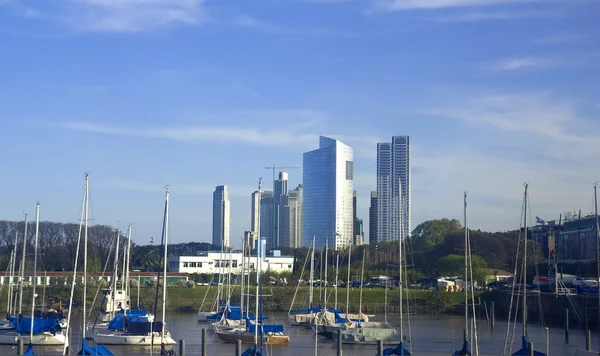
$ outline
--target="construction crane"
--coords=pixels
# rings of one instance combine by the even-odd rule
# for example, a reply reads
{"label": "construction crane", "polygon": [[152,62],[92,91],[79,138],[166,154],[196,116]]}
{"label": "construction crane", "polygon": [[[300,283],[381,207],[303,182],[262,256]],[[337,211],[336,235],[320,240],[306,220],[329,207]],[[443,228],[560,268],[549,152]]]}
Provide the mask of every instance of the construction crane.
{"label": "construction crane", "polygon": [[276,176],[275,174],[276,170],[291,169],[299,169],[302,167],[294,166],[278,166],[274,164],[264,168],[272,170],[273,180],[273,194],[272,203],[273,215],[273,219],[272,239],[276,241],[276,246],[279,247],[280,245],[278,230],[280,221],[279,212],[276,208],[275,186],[276,182]]}

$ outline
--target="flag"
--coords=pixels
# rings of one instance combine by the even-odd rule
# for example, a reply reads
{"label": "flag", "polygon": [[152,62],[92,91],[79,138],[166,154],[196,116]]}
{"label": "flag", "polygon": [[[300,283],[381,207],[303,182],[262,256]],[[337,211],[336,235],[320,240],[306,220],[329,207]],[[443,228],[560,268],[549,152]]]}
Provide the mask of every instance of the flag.
{"label": "flag", "polygon": [[536,223],[539,224],[544,225],[545,223],[546,222],[542,219],[536,216]]}

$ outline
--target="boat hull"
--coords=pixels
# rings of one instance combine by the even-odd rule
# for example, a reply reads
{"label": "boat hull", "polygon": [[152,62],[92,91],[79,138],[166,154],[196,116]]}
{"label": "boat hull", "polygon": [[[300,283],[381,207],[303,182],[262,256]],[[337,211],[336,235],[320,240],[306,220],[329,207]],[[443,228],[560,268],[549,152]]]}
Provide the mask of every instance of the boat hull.
{"label": "boat hull", "polygon": [[[133,345],[142,346],[161,345],[161,335],[157,332],[153,333],[155,336],[147,335],[132,335],[118,331],[116,332],[101,332],[95,333],[92,338],[96,344],[103,345]],[[167,333],[163,341],[164,345],[175,345],[176,343],[174,339]]]}
{"label": "boat hull", "polygon": [[[254,344],[255,340],[255,335],[244,331],[242,332],[225,332],[219,331],[215,334],[223,341],[229,343],[233,343],[240,339],[244,344]],[[266,333],[263,334],[264,344],[267,345],[271,345],[286,344],[290,342],[289,336],[281,334],[272,334]]]}
{"label": "boat hull", "polygon": [[57,345],[64,345],[66,341],[66,336],[63,332],[54,334],[49,332],[45,333],[35,334],[31,340],[29,334],[19,334],[13,331],[14,332],[0,332],[0,344],[15,345],[18,343],[18,340],[23,340],[23,343],[27,345],[27,344],[31,343],[34,345],[50,345],[48,346]]}

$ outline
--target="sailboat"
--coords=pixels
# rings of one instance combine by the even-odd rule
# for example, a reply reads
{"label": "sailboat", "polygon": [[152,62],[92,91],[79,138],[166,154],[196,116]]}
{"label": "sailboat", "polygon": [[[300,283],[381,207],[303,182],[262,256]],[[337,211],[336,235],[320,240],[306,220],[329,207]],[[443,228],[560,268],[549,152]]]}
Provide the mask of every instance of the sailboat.
{"label": "sailboat", "polygon": [[[151,319],[146,315],[132,313],[126,314],[120,318],[114,319],[115,323],[107,329],[98,329],[92,336],[93,340],[98,344],[103,345],[127,345],[150,346],[158,345],[159,339],[162,350],[167,345],[172,345],[177,344],[166,329],[165,321],[166,311],[165,305],[166,297],[166,275],[168,236],[169,202],[169,188],[166,189],[165,205],[162,236],[164,249],[163,264],[163,275],[165,279],[162,284],[163,293],[162,308],[162,321],[159,322]],[[158,272],[154,316],[156,312],[161,279],[161,272]]]}
{"label": "sailboat", "polygon": [[[467,194],[465,191],[464,198],[464,226],[465,230],[464,255],[464,279],[465,309],[465,324],[463,345],[461,349],[454,352],[453,356],[472,356],[469,340],[469,291],[471,291],[471,303],[473,307],[473,316],[475,318],[473,285],[474,281],[473,279],[471,259],[471,252],[468,222],[468,215]],[[474,356],[479,356],[479,352],[477,336],[476,321],[474,318],[474,332],[472,336],[475,345]]]}
{"label": "sailboat", "polygon": [[[216,331],[217,336],[224,342],[235,342],[240,339],[243,343],[254,344],[254,348],[246,351],[243,355],[254,354],[262,354],[262,346],[266,345],[285,344],[290,342],[289,336],[284,333],[283,325],[276,324],[274,325],[264,325],[262,284],[261,283],[263,253],[260,239],[257,248],[256,279],[256,291],[255,314],[257,317],[253,324],[248,319],[245,325],[237,328],[222,330],[220,329]],[[262,188],[261,181],[259,178],[259,197],[262,193]],[[260,207],[259,209],[259,217],[260,215]]]}
{"label": "sailboat", "polygon": [[[379,322],[367,322],[360,319],[354,322],[346,318],[345,322],[338,328],[341,330],[340,335],[343,344],[348,344],[375,345],[381,340],[385,345],[396,344],[402,341],[401,335],[391,324]],[[363,253],[361,275],[361,279],[359,309],[359,316],[363,316],[362,309],[362,293],[364,282],[364,268],[366,252],[364,248]],[[337,333],[333,335],[337,338]]]}
{"label": "sailboat", "polygon": [[0,330],[13,330],[16,326],[16,319],[13,314],[14,313],[13,306],[13,290],[14,282],[13,284],[15,266],[15,262],[17,249],[18,233],[15,233],[15,237],[12,249],[8,266],[9,274],[9,278],[7,298],[6,319],[0,322]]}
{"label": "sailboat", "polygon": [[[21,280],[19,310],[19,316],[13,320],[15,328],[11,330],[4,330],[0,331],[0,344],[15,344],[20,340],[28,344],[27,355],[33,355],[33,345],[63,345],[66,341],[66,335],[58,318],[50,318],[36,317],[35,304],[37,277],[36,273],[37,265],[37,251],[39,232],[39,220],[40,204],[36,204],[36,227],[34,247],[34,261],[32,281],[32,296],[31,317],[23,317],[21,313],[22,309],[22,287],[24,279],[24,266],[25,258],[22,259]],[[27,235],[25,232],[23,245],[27,244]],[[26,226],[27,224],[27,214],[26,216]],[[24,251],[23,257],[26,255]]]}
{"label": "sailboat", "polygon": [[[522,339],[522,348],[511,355],[515,356],[529,356],[533,354],[535,356],[545,356],[545,353],[533,350],[530,350],[530,345],[527,330],[527,291],[526,287],[527,259],[528,235],[527,219],[528,203],[528,183],[525,183],[523,203],[523,240],[524,244],[523,251],[523,259],[521,281],[521,285],[523,286],[522,301],[522,322],[523,326]],[[510,322],[507,327],[507,337],[510,329]],[[516,278],[513,282],[513,296],[515,286]],[[506,346],[505,348],[505,354],[506,352]]]}

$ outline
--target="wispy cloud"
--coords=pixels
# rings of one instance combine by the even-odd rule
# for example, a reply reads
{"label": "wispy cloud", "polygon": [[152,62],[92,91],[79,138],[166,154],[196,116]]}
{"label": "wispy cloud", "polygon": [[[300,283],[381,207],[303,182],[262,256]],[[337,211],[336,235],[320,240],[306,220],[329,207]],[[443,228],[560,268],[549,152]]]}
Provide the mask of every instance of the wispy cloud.
{"label": "wispy cloud", "polygon": [[534,43],[539,44],[556,44],[577,43],[583,41],[589,38],[589,36],[585,34],[581,33],[562,33],[540,38],[534,41]]}
{"label": "wispy cloud", "polygon": [[508,4],[522,4],[536,2],[540,0],[376,0],[376,7],[382,10],[394,11],[413,10],[417,10],[422,9],[426,10],[450,8],[473,7],[481,7]]}
{"label": "wispy cloud", "polygon": [[545,58],[525,57],[518,58],[514,58],[504,59],[492,62],[486,65],[486,69],[494,71],[512,71],[530,69],[545,69],[549,68],[554,67],[560,64],[560,61]]}
{"label": "wispy cloud", "polygon": [[527,143],[535,146],[539,154],[544,154],[556,158],[573,157],[570,147],[577,144],[578,150],[577,157],[572,158],[575,159],[600,153],[600,135],[592,133],[598,132],[598,124],[591,120],[579,115],[575,101],[564,99],[550,93],[538,92],[526,92],[504,94],[492,93],[476,95],[464,101],[460,107],[451,107],[422,110],[421,113],[461,120],[477,127],[487,128],[499,133],[509,133],[513,140],[509,142],[515,145],[515,139],[521,140],[524,136],[528,138]]}
{"label": "wispy cloud", "polygon": [[264,146],[280,146],[284,147],[299,146],[307,146],[316,142],[317,136],[313,134],[306,134],[294,131],[286,130],[261,130],[250,127],[214,126],[157,127],[136,127],[138,128],[127,127],[109,126],[86,122],[68,122],[62,125],[66,129],[78,131],[92,132],[112,135],[131,136],[165,139],[174,141],[191,142],[206,142],[227,143],[231,142],[242,143]]}
{"label": "wispy cloud", "polygon": [[464,12],[446,15],[433,18],[434,21],[443,22],[474,22],[494,20],[518,20],[528,18],[545,18],[563,16],[563,12],[544,10],[523,10],[519,11],[513,10],[515,11],[510,11]]}
{"label": "wispy cloud", "polygon": [[27,3],[10,2],[8,6],[13,6],[21,16],[32,19],[45,19],[67,24],[79,30],[98,32],[134,32],[145,31],[173,24],[195,25],[208,19],[203,7],[203,0],[57,0],[50,2],[40,3],[32,2],[30,7]]}
{"label": "wispy cloud", "polygon": [[[113,188],[152,193],[158,193],[165,190],[165,183],[150,183],[145,181],[141,181],[129,179],[117,178],[112,178],[107,181],[99,184],[104,186]],[[203,184],[194,184],[179,182],[166,182],[170,185],[170,190],[175,194],[209,195],[213,193],[216,185],[207,183]],[[243,186],[233,184],[235,185],[228,185],[228,189],[231,197],[248,197],[250,193],[255,190],[255,187],[249,186]]]}
{"label": "wispy cloud", "polygon": [[239,15],[228,21],[223,21],[224,24],[231,24],[237,26],[251,28],[257,31],[269,34],[286,35],[312,36],[335,37],[344,37],[348,38],[359,37],[359,33],[349,29],[328,27],[310,26],[287,26],[275,24],[263,21],[251,16],[245,15]]}

